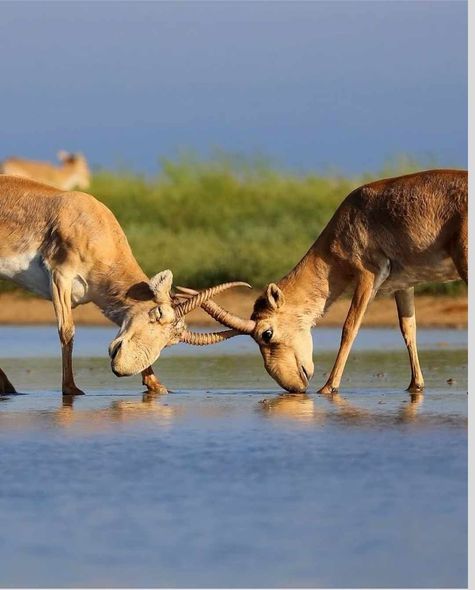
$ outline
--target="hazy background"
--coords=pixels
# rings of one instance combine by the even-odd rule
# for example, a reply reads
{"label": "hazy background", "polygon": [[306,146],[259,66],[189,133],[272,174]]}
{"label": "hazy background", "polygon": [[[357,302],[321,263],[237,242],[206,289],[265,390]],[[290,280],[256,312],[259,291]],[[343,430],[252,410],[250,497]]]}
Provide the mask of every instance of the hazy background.
{"label": "hazy background", "polygon": [[139,2],[0,2],[1,157],[16,155],[52,160],[58,148],[83,151],[94,165],[108,167],[125,166],[144,172],[157,172],[160,157],[174,157],[183,150],[191,150],[205,157],[216,147],[247,155],[264,154],[282,168],[299,171],[336,169],[346,173],[378,170],[393,156],[404,152],[423,162],[431,160],[442,166],[467,166],[467,48],[466,1],[441,1],[225,3],[197,2],[163,3]]}

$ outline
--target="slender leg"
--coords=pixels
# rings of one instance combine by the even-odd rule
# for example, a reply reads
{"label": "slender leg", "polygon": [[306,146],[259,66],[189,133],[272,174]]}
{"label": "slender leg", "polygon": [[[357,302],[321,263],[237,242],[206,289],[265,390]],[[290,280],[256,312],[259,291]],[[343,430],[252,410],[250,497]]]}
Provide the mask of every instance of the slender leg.
{"label": "slender leg", "polygon": [[397,291],[395,297],[397,308],[400,328],[408,351],[411,369],[411,381],[407,390],[414,393],[421,392],[424,388],[424,381],[418,358],[416,339],[416,325],[414,299],[414,287],[408,289]]}
{"label": "slender leg", "polygon": [[62,352],[62,391],[64,395],[79,395],[84,393],[75,385],[72,367],[72,355],[74,335],[75,330],[73,321],[71,305],[71,279],[60,270],[56,269],[52,273],[52,298],[58,325],[58,331],[60,339]]}
{"label": "slender leg", "polygon": [[16,393],[16,391],[14,387],[2,369],[0,369],[0,394],[11,393]]}
{"label": "slender leg", "polygon": [[373,294],[374,279],[374,275],[369,274],[365,274],[357,284],[342,332],[342,336],[340,346],[335,363],[333,367],[326,383],[318,392],[326,394],[336,392],[338,389],[348,356],[353,342],[361,324],[362,319]]}
{"label": "slender leg", "polygon": [[149,367],[142,372],[142,382],[147,388],[148,392],[165,394],[169,392],[164,385],[160,383],[158,379],[154,373],[152,367]]}
{"label": "slender leg", "polygon": [[374,296],[381,285],[389,275],[390,271],[390,261],[386,261],[378,274],[367,271],[363,272],[358,279],[350,307],[344,324],[340,346],[335,363],[326,383],[318,392],[326,394],[337,392],[348,356],[353,342],[356,336],[362,321],[365,312],[369,303]]}

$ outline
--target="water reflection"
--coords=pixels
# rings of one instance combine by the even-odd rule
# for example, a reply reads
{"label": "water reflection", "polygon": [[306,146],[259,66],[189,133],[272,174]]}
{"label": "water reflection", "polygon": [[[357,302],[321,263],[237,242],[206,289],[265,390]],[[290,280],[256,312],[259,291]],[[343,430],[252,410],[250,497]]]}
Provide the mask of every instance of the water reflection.
{"label": "water reflection", "polygon": [[[307,423],[313,423],[322,424],[326,422],[335,422],[355,426],[361,425],[368,426],[408,423],[417,423],[421,418],[418,413],[425,396],[421,393],[410,394],[409,398],[393,400],[388,397],[386,401],[379,400],[375,405],[374,398],[364,399],[368,405],[362,406],[336,392],[332,394],[313,395],[301,394],[280,394],[276,397],[263,399],[258,404],[258,411],[271,419],[284,419]],[[424,423],[431,420],[438,419],[441,423],[445,420],[444,416],[426,416],[422,417]],[[460,420],[465,420],[462,416]]]}
{"label": "water reflection", "polygon": [[337,415],[342,418],[347,422],[357,422],[368,419],[371,415],[371,414],[368,410],[361,408],[350,402],[345,398],[344,398],[338,393],[333,393],[329,394],[322,394],[321,397],[330,403],[336,410]]}
{"label": "water reflection", "polygon": [[402,405],[399,412],[399,418],[401,422],[411,422],[415,421],[418,415],[418,411],[423,404],[424,396],[422,393],[411,393],[409,402]]}
{"label": "water reflection", "polygon": [[324,414],[316,408],[314,398],[306,394],[295,394],[289,393],[287,394],[281,394],[276,397],[269,399],[264,399],[259,402],[258,409],[263,413],[273,418],[282,418],[291,419],[303,422],[313,422],[319,419],[319,413],[323,419]]}
{"label": "water reflection", "polygon": [[[378,404],[379,408],[376,410],[358,406],[354,403],[343,397],[338,393],[321,395],[325,400],[331,404],[336,412],[336,416],[349,424],[366,424],[374,421],[380,424],[386,424],[389,422],[395,424],[412,422],[416,422],[418,418],[418,411],[423,402],[424,397],[422,393],[411,393],[409,400],[405,399],[396,403],[390,400],[386,401],[379,400]],[[387,409],[382,406],[389,405]]]}
{"label": "water reflection", "polygon": [[189,420],[210,420],[214,422],[231,423],[235,416],[251,419],[256,415],[279,424],[291,423],[308,426],[329,424],[355,428],[373,428],[396,427],[409,424],[417,428],[442,425],[467,428],[466,406],[451,395],[450,399],[428,396],[424,410],[424,395],[420,393],[406,394],[402,397],[394,392],[372,393],[356,392],[343,396],[339,394],[283,394],[261,397],[260,401],[248,403],[249,395],[245,393],[241,395],[216,392],[207,396],[203,390],[192,393],[176,394],[171,397],[145,393],[139,399],[129,396],[122,398],[116,394],[81,397],[64,396],[60,399],[38,395],[2,396],[0,415],[0,432],[25,429],[70,431],[77,434],[98,433],[127,426],[170,427],[180,417]]}
{"label": "water reflection", "polygon": [[171,424],[180,409],[167,404],[160,395],[146,392],[139,401],[133,400],[113,400],[107,407],[93,408],[74,407],[82,404],[73,396],[62,396],[57,408],[39,410],[0,412],[0,429],[19,429],[27,427],[49,428],[53,427],[87,433],[104,431],[121,424],[137,422],[146,422],[166,426]]}
{"label": "water reflection", "polygon": [[102,430],[106,427],[120,423],[142,421],[158,423],[162,425],[170,425],[178,410],[162,401],[163,397],[156,394],[144,393],[140,401],[130,400],[113,400],[108,407],[99,409],[74,409],[75,400],[73,396],[63,396],[62,406],[55,412],[54,417],[56,424],[66,428],[78,428],[82,430]]}

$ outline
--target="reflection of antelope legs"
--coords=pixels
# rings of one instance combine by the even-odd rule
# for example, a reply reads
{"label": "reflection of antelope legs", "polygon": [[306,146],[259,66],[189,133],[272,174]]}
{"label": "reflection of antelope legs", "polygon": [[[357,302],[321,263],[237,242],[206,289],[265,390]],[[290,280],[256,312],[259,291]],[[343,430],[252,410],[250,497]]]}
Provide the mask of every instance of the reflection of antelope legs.
{"label": "reflection of antelope legs", "polygon": [[58,424],[63,426],[67,426],[71,424],[74,420],[74,407],[75,395],[63,395],[61,407],[53,413],[54,421]]}
{"label": "reflection of antelope legs", "polygon": [[144,416],[147,417],[148,415],[160,418],[172,418],[176,413],[177,409],[166,405],[162,405],[160,396],[149,392],[145,392],[141,401],[127,400],[116,400],[111,403],[110,407],[107,411],[110,416],[115,420],[127,420],[135,418],[139,419]]}
{"label": "reflection of antelope legs", "polygon": [[421,393],[411,393],[409,404],[405,399],[398,410],[393,410],[387,415],[377,412],[372,412],[366,409],[359,408],[337,393],[328,393],[321,396],[337,410],[333,413],[319,408],[312,397],[305,394],[283,394],[271,399],[265,399],[259,402],[259,410],[271,417],[278,418],[289,418],[304,422],[317,422],[322,423],[333,416],[348,423],[355,424],[369,422],[379,423],[383,418],[387,424],[388,417],[394,424],[414,421],[417,417],[417,412],[423,401],[424,397]]}
{"label": "reflection of antelope legs", "polygon": [[371,417],[371,413],[365,410],[363,410],[355,406],[342,397],[338,392],[323,394],[324,398],[336,407],[338,408],[338,412],[341,416],[347,420],[356,421],[365,418]]}
{"label": "reflection of antelope legs", "polygon": [[[332,394],[324,394],[324,398],[333,405],[338,408],[338,414],[346,420],[353,422],[373,418],[376,420],[382,416],[378,412],[374,413],[357,407],[345,399],[337,392]],[[416,420],[418,409],[422,404],[424,397],[422,393],[410,393],[410,402],[406,403],[407,400],[404,401],[395,417],[395,422],[410,422]]]}
{"label": "reflection of antelope legs", "polygon": [[170,420],[178,413],[176,408],[164,405],[160,401],[160,397],[155,394],[146,392],[140,401],[130,400],[115,400],[111,402],[109,407],[94,409],[74,409],[75,399],[73,395],[63,396],[62,406],[54,412],[55,423],[65,427],[78,426],[83,426],[88,430],[100,430],[114,422],[130,421],[144,419],[149,419]]}
{"label": "reflection of antelope legs", "polygon": [[[259,402],[259,410],[273,417],[286,418],[290,418],[302,421],[313,421],[324,422],[329,416],[329,412],[318,407],[313,398],[305,394],[281,394],[276,397],[271,399],[265,399]],[[360,409],[347,401],[337,393],[323,394],[323,397],[338,408],[338,414],[344,418],[350,420],[355,421],[366,418],[371,417],[371,413]]]}
{"label": "reflection of antelope legs", "polygon": [[419,407],[423,404],[424,397],[422,393],[411,393],[409,402],[402,405],[399,413],[400,421],[403,422],[410,422],[416,419]]}

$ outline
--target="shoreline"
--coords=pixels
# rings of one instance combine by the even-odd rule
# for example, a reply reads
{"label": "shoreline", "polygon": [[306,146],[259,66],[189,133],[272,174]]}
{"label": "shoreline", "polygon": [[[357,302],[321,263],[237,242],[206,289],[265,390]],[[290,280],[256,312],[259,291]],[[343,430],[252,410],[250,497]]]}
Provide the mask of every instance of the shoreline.
{"label": "shoreline", "polygon": [[[467,322],[468,299],[467,295],[455,297],[416,295],[416,316],[417,326],[423,328],[450,328],[467,329]],[[56,325],[52,303],[42,299],[17,293],[2,293],[0,297],[0,325]],[[371,327],[398,327],[396,307],[393,298],[376,298],[368,307],[362,326]],[[214,299],[217,303],[243,317],[249,318],[255,298],[260,294],[259,289],[245,292],[226,292]],[[111,324],[93,303],[78,306],[73,312],[74,320],[77,325],[106,326]],[[321,326],[342,327],[351,299],[342,299],[335,302],[324,317],[317,323]],[[191,326],[215,327],[219,325],[202,310],[198,309],[187,315],[187,324]]]}

